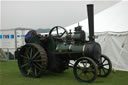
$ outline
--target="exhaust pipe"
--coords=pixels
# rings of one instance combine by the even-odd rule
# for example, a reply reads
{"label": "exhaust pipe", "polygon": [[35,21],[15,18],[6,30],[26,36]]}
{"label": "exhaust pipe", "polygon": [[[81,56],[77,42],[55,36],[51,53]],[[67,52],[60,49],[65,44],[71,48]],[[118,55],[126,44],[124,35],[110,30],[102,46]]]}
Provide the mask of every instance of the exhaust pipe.
{"label": "exhaust pipe", "polygon": [[88,18],[89,30],[89,41],[95,41],[94,30],[94,17],[93,4],[88,4],[87,7]]}

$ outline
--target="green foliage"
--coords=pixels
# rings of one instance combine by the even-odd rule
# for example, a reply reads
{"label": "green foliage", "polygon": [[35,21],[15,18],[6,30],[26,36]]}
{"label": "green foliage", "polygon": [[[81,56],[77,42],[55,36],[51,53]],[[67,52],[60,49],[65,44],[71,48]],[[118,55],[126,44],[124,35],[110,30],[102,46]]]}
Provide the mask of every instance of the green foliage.
{"label": "green foliage", "polygon": [[[22,76],[20,70],[19,72],[18,66],[16,61],[11,61],[7,62],[0,62],[0,85],[90,85],[90,83],[84,83],[77,81],[74,77],[73,73],[73,69],[69,69],[67,70],[63,73],[53,73],[49,72],[45,74],[42,75],[41,78],[29,78]],[[118,71],[116,73],[112,72],[108,77],[104,78],[97,77],[96,81],[92,82],[91,85],[128,85],[128,72],[124,72]]]}

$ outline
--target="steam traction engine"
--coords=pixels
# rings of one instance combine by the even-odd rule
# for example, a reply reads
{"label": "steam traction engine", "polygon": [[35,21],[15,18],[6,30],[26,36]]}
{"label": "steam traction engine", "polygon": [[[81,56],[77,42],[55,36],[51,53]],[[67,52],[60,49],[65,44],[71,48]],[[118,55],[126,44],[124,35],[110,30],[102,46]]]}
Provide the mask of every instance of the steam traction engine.
{"label": "steam traction engine", "polygon": [[111,62],[107,56],[101,54],[101,47],[96,41],[95,43],[94,29],[93,10],[93,6],[94,5],[91,4],[87,5],[88,16],[89,26],[89,40],[88,42],[85,38],[85,32],[83,31],[81,26],[75,27],[75,31],[73,36],[71,31],[68,33],[66,29],[60,26],[56,26],[51,29],[48,36],[43,36],[38,34],[34,31],[32,31],[28,32],[25,38],[26,44],[23,46],[22,46],[15,51],[15,54],[18,58],[18,65],[21,72],[24,76],[31,77],[39,77],[43,72],[47,71],[58,72],[60,73],[69,68],[69,62],[70,60],[74,60],[75,62],[73,66],[73,72],[76,79],[83,82],[91,82],[95,80],[97,76],[104,77],[108,76],[110,74],[112,67]]}

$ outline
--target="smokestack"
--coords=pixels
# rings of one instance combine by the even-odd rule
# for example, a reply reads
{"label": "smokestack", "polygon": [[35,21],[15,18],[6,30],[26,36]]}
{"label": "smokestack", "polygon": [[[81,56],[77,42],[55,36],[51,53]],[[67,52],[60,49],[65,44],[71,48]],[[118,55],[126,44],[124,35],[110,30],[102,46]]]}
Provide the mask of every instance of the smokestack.
{"label": "smokestack", "polygon": [[88,17],[89,31],[89,41],[95,41],[94,30],[94,15],[93,8],[93,4],[88,4],[87,7]]}

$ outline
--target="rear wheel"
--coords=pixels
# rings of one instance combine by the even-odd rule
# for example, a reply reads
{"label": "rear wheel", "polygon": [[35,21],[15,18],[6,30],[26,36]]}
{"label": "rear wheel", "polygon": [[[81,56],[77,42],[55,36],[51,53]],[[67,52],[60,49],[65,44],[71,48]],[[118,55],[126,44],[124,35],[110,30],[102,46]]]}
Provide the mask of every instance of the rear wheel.
{"label": "rear wheel", "polygon": [[45,50],[42,48],[44,47],[42,47],[38,44],[27,44],[25,45],[21,48],[20,53],[18,57],[18,65],[21,72],[24,76],[33,77],[39,77],[43,71],[45,71],[47,67],[47,56]]}
{"label": "rear wheel", "polygon": [[107,56],[103,55],[102,54],[100,60],[101,58],[101,62],[98,66],[99,70],[99,72],[98,76],[101,77],[106,77],[111,73],[112,69],[112,65],[110,60]]}
{"label": "rear wheel", "polygon": [[90,58],[86,57],[83,57],[79,59],[75,62],[74,67],[73,69],[75,78],[80,81],[85,82],[91,82],[95,80],[97,76],[97,70],[98,72],[97,67],[97,66],[95,62]]}

